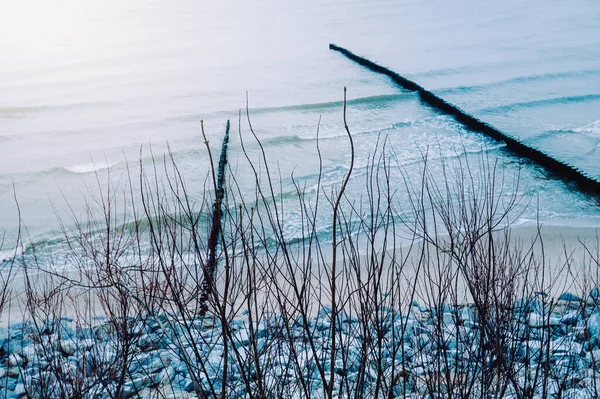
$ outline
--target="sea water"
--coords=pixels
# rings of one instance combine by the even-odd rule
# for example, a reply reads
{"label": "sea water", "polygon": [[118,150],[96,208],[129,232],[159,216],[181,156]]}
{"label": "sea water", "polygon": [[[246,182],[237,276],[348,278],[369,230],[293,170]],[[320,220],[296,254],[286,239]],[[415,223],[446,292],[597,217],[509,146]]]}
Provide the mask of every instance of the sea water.
{"label": "sea water", "polygon": [[[237,175],[243,192],[252,193],[254,179],[242,150],[242,139],[252,160],[260,162],[259,148],[250,132],[245,111],[247,103],[252,126],[277,177],[277,193],[292,198],[295,192],[294,180],[313,192],[319,175],[318,129],[324,191],[339,187],[348,169],[350,151],[343,120],[343,87],[348,89],[347,119],[356,147],[356,164],[347,195],[359,199],[375,148],[385,140],[394,155],[395,189],[402,192],[405,178],[418,178],[425,155],[431,160],[486,153],[514,174],[520,173],[519,191],[537,205],[523,213],[520,219],[575,226],[599,226],[600,212],[596,202],[505,150],[504,145],[466,130],[452,119],[425,107],[414,94],[328,50],[331,41],[397,71],[479,118],[525,142],[600,178],[600,3],[594,0],[481,1],[477,0],[437,1],[408,0],[392,1],[195,1],[3,0],[0,5],[0,232],[5,232],[5,251],[21,233],[24,252],[29,241],[51,248],[62,235],[61,228],[74,231],[74,220],[89,217],[85,209],[108,192],[126,186],[127,169],[135,175],[140,157],[145,163],[160,159],[170,150],[193,194],[200,197],[208,174],[208,156],[198,121],[202,120],[216,159],[227,118],[233,122],[229,166]],[[298,209],[286,207],[290,238],[297,236]],[[331,217],[319,218],[319,230],[331,232]],[[399,208],[410,204],[400,199]]]}

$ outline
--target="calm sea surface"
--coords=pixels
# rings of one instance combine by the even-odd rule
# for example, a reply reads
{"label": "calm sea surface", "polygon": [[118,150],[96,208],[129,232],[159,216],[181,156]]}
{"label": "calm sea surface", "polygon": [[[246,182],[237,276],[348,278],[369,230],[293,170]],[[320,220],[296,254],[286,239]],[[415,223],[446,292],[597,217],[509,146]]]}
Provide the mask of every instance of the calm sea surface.
{"label": "calm sea surface", "polygon": [[[241,154],[237,127],[239,109],[245,107],[247,91],[252,123],[272,163],[281,169],[283,194],[293,192],[290,175],[312,188],[317,178],[316,131],[319,118],[325,185],[338,186],[349,164],[348,145],[343,128],[342,109],[343,87],[348,87],[348,121],[357,145],[357,169],[349,194],[360,195],[369,158],[379,137],[386,137],[401,166],[409,173],[418,169],[421,154],[429,149],[437,158],[486,151],[513,170],[522,167],[520,191],[533,196],[540,206],[521,215],[523,220],[539,218],[546,224],[600,226],[600,208],[593,202],[505,151],[502,145],[465,130],[449,118],[422,105],[414,94],[401,90],[384,77],[365,70],[327,48],[331,41],[398,71],[484,121],[600,178],[600,3],[596,0],[484,1],[480,0],[328,1],[149,1],[1,0],[0,5],[0,228],[10,241],[17,231],[17,197],[22,217],[33,241],[52,238],[57,227],[55,211],[61,214],[69,202],[73,213],[82,217],[91,192],[97,192],[96,170],[102,186],[107,179],[120,180],[128,162],[136,164],[143,144],[143,159],[163,155],[169,145],[191,188],[200,188],[207,174],[207,157],[198,122],[203,117],[209,139],[217,152],[227,118],[232,120],[231,164],[243,183],[250,174]],[[242,135],[249,135],[247,123],[242,122]],[[251,156],[257,155],[256,145],[249,145]],[[321,220],[325,231],[330,219]],[[294,209],[289,209],[292,228]]]}

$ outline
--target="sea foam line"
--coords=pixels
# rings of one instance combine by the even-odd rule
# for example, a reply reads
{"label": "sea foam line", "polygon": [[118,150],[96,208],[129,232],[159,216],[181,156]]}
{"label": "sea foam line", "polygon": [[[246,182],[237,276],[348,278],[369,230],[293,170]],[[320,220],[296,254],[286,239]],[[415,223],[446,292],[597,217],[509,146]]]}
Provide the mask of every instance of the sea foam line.
{"label": "sea foam line", "polygon": [[118,163],[111,163],[107,162],[99,163],[95,163],[91,162],[93,163],[81,164],[62,168],[69,172],[79,174],[83,174],[95,172],[106,169],[108,169],[116,165]]}

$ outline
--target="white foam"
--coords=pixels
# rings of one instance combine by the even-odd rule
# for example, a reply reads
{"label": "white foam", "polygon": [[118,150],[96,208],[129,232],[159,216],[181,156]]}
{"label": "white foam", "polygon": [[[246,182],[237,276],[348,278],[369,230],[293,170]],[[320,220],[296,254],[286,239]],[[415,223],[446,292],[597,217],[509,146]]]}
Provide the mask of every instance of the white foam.
{"label": "white foam", "polygon": [[600,136],[600,120],[596,120],[596,121],[590,123],[584,126],[577,128],[573,129],[574,132]]}
{"label": "white foam", "polygon": [[22,254],[26,249],[26,247],[24,246],[21,246],[14,248],[0,251],[0,263],[4,262],[5,261],[11,260],[12,258]]}
{"label": "white foam", "polygon": [[67,167],[64,168],[70,172],[78,174],[83,174],[95,172],[113,167],[117,163],[102,162],[104,163],[95,163],[83,164]]}

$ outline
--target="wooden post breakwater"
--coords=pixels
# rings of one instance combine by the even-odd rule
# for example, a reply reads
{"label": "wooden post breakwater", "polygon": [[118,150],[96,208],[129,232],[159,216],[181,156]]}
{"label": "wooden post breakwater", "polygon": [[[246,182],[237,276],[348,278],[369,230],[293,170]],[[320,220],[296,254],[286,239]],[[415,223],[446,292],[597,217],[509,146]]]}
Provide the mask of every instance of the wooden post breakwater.
{"label": "wooden post breakwater", "polygon": [[389,69],[334,44],[330,44],[329,48],[342,54],[351,60],[375,72],[386,75],[403,88],[410,91],[416,91],[423,102],[445,114],[451,115],[459,122],[471,130],[484,134],[498,141],[504,142],[509,150],[518,155],[530,160],[552,174],[569,183],[574,183],[581,192],[600,197],[600,182],[579,169],[573,166],[556,159],[537,149],[529,146],[519,140],[504,133],[492,126],[468,114],[456,106],[446,101],[414,82]]}
{"label": "wooden post breakwater", "polygon": [[225,135],[223,139],[220,157],[217,172],[217,177],[215,199],[213,210],[211,231],[208,242],[209,257],[208,258],[208,270],[212,278],[214,275],[216,264],[216,250],[221,230],[222,208],[222,203],[225,193],[225,169],[227,162],[227,152],[229,139],[230,121],[227,119]]}
{"label": "wooden post breakwater", "polygon": [[217,262],[216,253],[221,232],[222,210],[222,203],[225,193],[225,170],[227,162],[227,152],[229,139],[230,125],[230,121],[227,120],[224,138],[222,144],[215,185],[215,199],[213,209],[211,224],[211,229],[207,245],[207,260],[204,266],[204,277],[201,288],[200,297],[200,308],[199,315],[204,316],[208,309],[208,298],[213,287],[214,278],[216,270]]}

